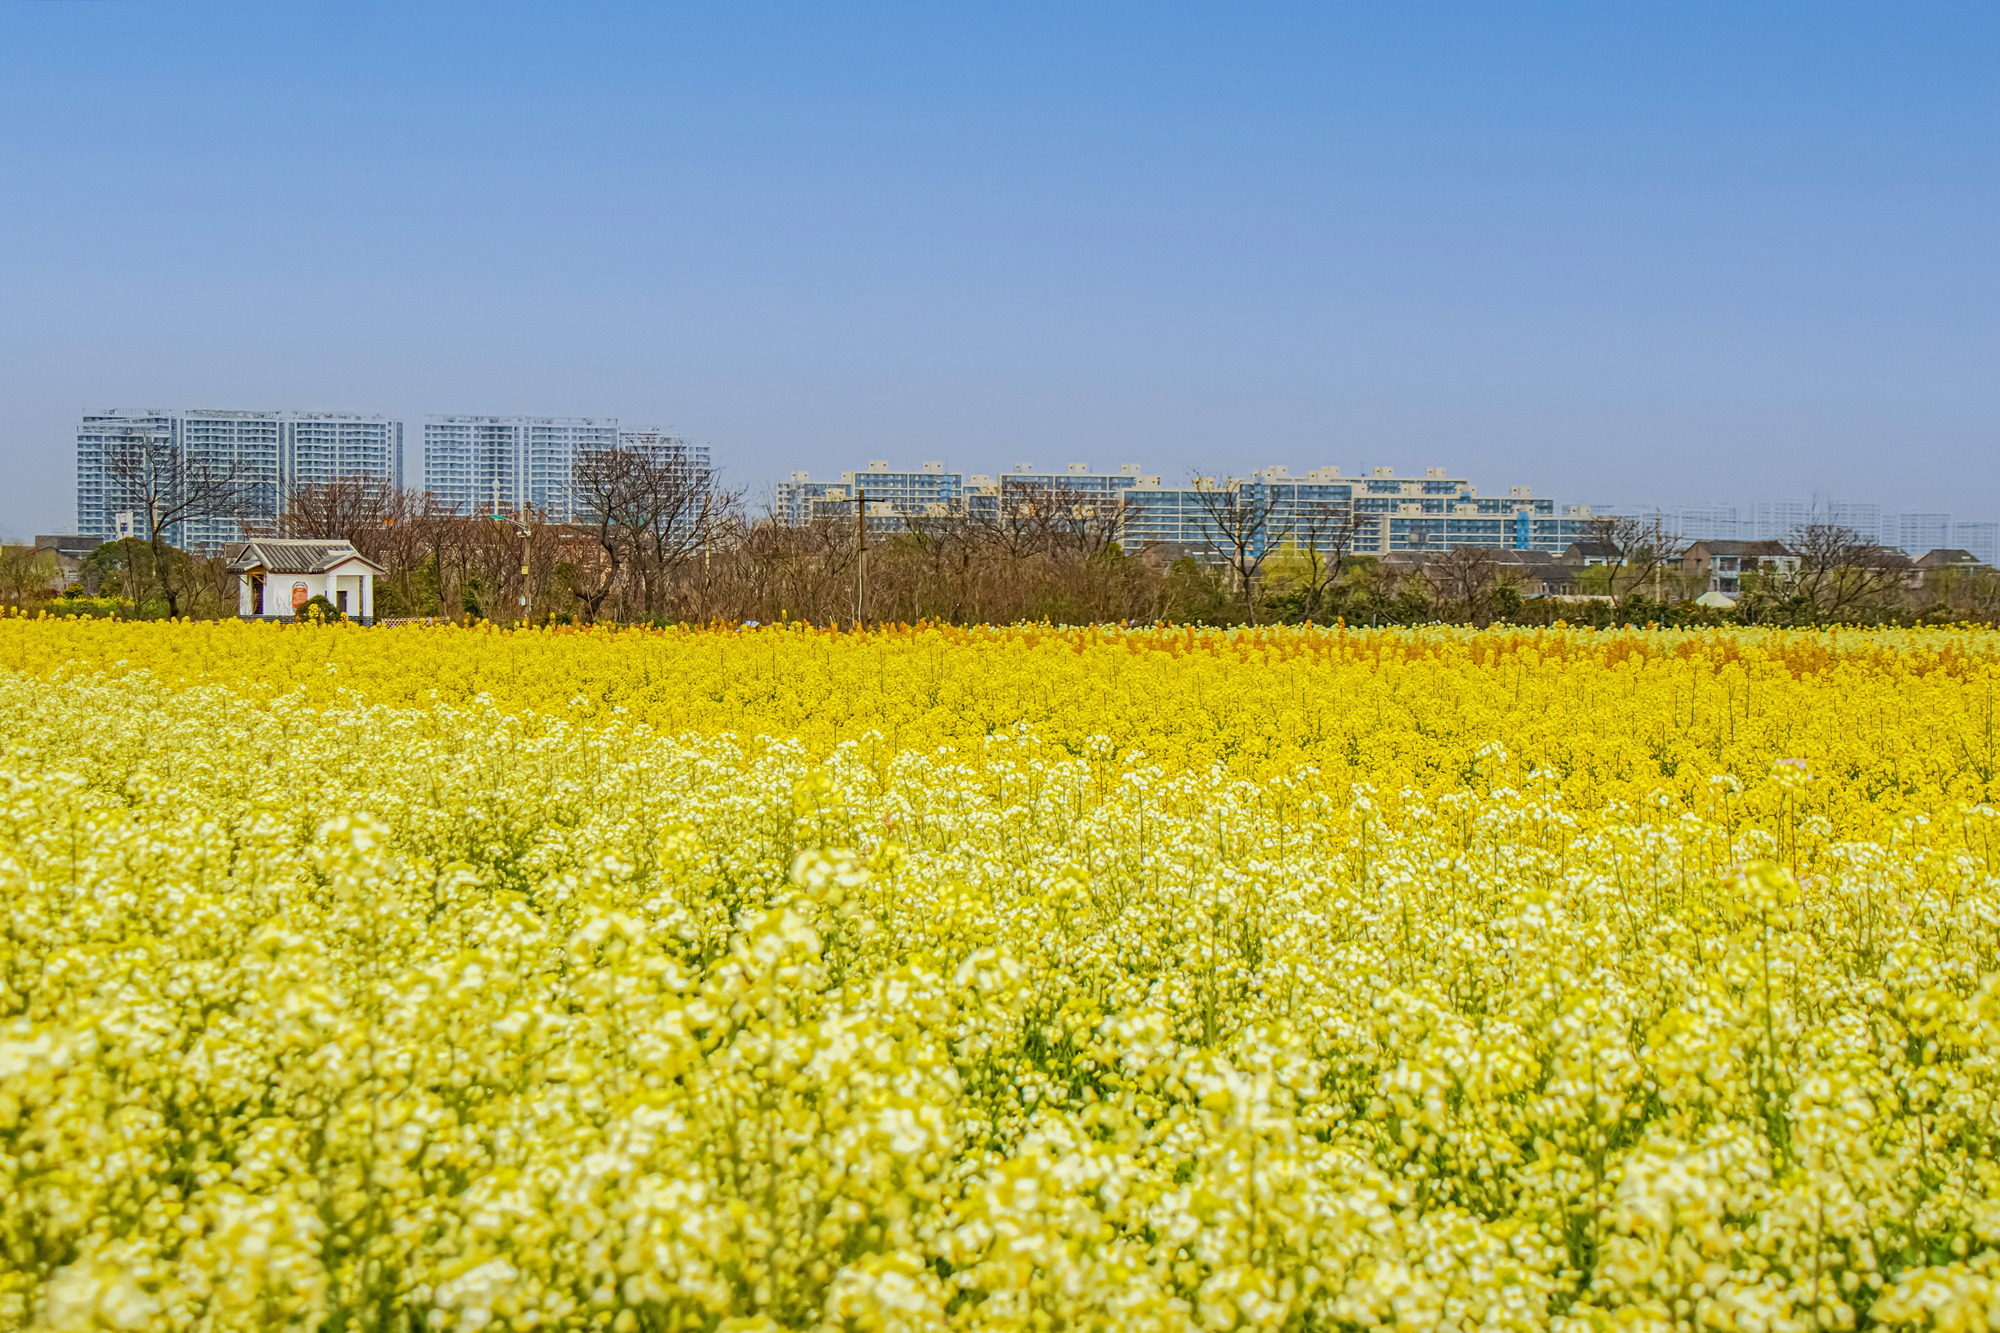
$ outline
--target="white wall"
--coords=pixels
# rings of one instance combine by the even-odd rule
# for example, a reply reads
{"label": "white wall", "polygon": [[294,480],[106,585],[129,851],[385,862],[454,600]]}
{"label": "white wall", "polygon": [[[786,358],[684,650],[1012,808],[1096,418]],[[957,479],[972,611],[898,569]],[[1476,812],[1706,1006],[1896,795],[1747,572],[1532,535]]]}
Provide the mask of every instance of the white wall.
{"label": "white wall", "polygon": [[[337,592],[346,591],[348,595],[347,615],[372,618],[374,611],[372,572],[365,569],[343,573],[340,565],[323,574],[270,574],[265,576],[263,603],[254,613],[266,617],[292,617],[295,613],[293,597],[294,585],[302,585],[304,590],[300,603],[313,596],[323,596],[338,606]],[[239,575],[239,614],[247,609],[249,578]]]}

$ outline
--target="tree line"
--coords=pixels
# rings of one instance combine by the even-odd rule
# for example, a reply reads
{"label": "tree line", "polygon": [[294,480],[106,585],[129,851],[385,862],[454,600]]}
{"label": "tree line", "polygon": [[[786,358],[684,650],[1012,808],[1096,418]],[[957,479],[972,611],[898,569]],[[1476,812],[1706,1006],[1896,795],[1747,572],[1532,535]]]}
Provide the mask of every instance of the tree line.
{"label": "tree line", "polygon": [[[529,508],[466,516],[429,494],[358,477],[305,485],[274,498],[235,474],[189,471],[164,443],[141,436],[106,454],[106,473],[137,508],[132,537],[103,545],[85,561],[80,591],[113,599],[129,613],[226,617],[237,610],[236,582],[220,558],[196,556],[174,545],[173,534],[199,519],[254,510],[265,518],[236,521],[244,535],[347,541],[382,568],[374,603],[377,618],[545,623],[876,622],[1243,623],[1284,622],[1861,623],[2000,619],[2000,586],[1990,571],[1913,572],[1909,559],[1832,522],[1807,522],[1788,538],[1785,557],[1748,568],[1734,609],[1697,606],[1698,579],[1684,570],[1689,543],[1640,518],[1594,519],[1577,562],[1559,569],[1490,547],[1438,547],[1379,558],[1354,551],[1370,519],[1347,506],[1285,504],[1272,491],[1196,478],[1189,492],[1207,537],[1199,551],[1150,543],[1129,550],[1126,508],[1116,497],[1007,478],[986,502],[915,514],[856,515],[854,501],[796,527],[750,511],[743,495],[682,455],[626,449],[585,452],[573,467],[567,522]],[[0,554],[0,600],[26,606],[46,584],[47,573]]]}

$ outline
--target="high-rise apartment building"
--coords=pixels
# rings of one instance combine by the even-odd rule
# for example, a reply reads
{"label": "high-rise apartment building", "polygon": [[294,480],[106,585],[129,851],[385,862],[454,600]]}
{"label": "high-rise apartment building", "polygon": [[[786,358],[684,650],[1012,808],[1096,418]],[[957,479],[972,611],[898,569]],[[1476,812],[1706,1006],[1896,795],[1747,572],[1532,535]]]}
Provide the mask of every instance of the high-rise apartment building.
{"label": "high-rise apartment building", "polygon": [[1753,521],[1754,533],[1750,539],[1761,541],[1783,541],[1790,537],[1796,529],[1811,522],[1813,518],[1813,507],[1808,501],[1794,500],[1759,501],[1753,507]]}
{"label": "high-rise apartment building", "polygon": [[530,506],[557,522],[573,518],[572,485],[576,456],[583,450],[617,448],[621,439],[616,419],[459,415],[427,417],[424,429],[424,472],[426,488],[457,513],[517,512]]}
{"label": "high-rise apartment building", "polygon": [[656,464],[686,469],[696,477],[704,477],[712,471],[709,445],[696,442],[655,426],[619,426],[617,436],[618,448],[644,456]]}
{"label": "high-rise apartment building", "polygon": [[235,512],[190,514],[180,546],[203,553],[215,553],[226,543],[242,539],[244,526],[275,522],[285,487],[281,473],[286,414],[279,412],[223,410],[190,410],[181,415],[182,466],[187,473],[212,478],[234,478]]}
{"label": "high-rise apartment building", "polygon": [[401,490],[405,486],[403,422],[381,416],[323,412],[299,412],[285,414],[280,463],[285,488],[364,476]]}
{"label": "high-rise apartment building", "polygon": [[1792,499],[1757,502],[1753,508],[1752,531],[1741,534],[1747,539],[1765,541],[1785,541],[1791,539],[1799,528],[1815,524],[1831,524],[1850,529],[1866,542],[1895,546],[1897,533],[1886,529],[1880,507],[1877,503],[1842,500],[1807,501]]}
{"label": "high-rise apartment building", "polygon": [[812,481],[809,470],[793,470],[786,479],[773,485],[769,513],[774,521],[788,527],[804,527],[816,517],[815,506],[821,502],[837,503],[851,498],[846,482]]}
{"label": "high-rise apartment building", "polygon": [[1868,543],[1889,545],[1882,530],[1882,518],[1880,505],[1870,502],[1836,501],[1828,502],[1826,507],[1827,521],[1852,530]]}
{"label": "high-rise apartment building", "polygon": [[120,457],[135,458],[134,441],[147,440],[147,454],[163,471],[155,489],[163,498],[193,477],[227,482],[231,501],[225,506],[207,506],[168,527],[165,538],[174,545],[210,555],[243,535],[245,527],[273,522],[292,487],[344,478],[364,478],[386,485],[401,485],[401,423],[384,417],[352,414],[200,409],[177,411],[112,409],[83,416],[76,438],[78,533],[102,541],[117,536],[117,514],[135,514],[135,532],[146,525],[144,496],[121,471]]}
{"label": "high-rise apartment building", "polygon": [[1665,518],[1670,530],[1679,538],[1688,542],[1738,539],[1742,527],[1737,506],[1712,501],[1704,504],[1685,505],[1666,513]]}
{"label": "high-rise apartment building", "polygon": [[1955,522],[1952,526],[1952,546],[1966,551],[1982,563],[1991,566],[2000,566],[2000,522]]}
{"label": "high-rise apartment building", "polygon": [[1905,553],[1913,557],[1920,557],[1932,550],[1952,547],[1952,516],[1947,513],[1904,511],[1897,516],[1897,546]]}
{"label": "high-rise apartment building", "polygon": [[[121,476],[114,460],[133,451],[135,442],[144,441],[149,450],[179,458],[180,422],[178,413],[165,410],[108,409],[83,415],[76,438],[77,492],[77,525],[79,536],[101,542],[117,537],[117,515],[122,512],[139,512],[145,509],[144,495],[129,479]],[[179,545],[180,533],[177,527],[166,534],[169,541]]]}

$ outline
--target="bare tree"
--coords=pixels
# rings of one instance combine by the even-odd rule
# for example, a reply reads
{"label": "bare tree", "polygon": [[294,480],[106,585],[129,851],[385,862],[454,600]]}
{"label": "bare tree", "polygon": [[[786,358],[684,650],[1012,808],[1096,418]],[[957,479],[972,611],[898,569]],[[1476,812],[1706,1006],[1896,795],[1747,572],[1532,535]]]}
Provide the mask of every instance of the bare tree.
{"label": "bare tree", "polygon": [[1339,503],[1320,501],[1301,506],[1294,517],[1291,534],[1293,546],[1300,555],[1304,570],[1305,615],[1308,620],[1317,620],[1324,611],[1330,590],[1339,583],[1352,550],[1359,525],[1365,521],[1353,508],[1351,502]]}
{"label": "bare tree", "polygon": [[1257,489],[1253,483],[1233,478],[1218,487],[1211,478],[1195,477],[1192,494],[1207,520],[1209,546],[1230,572],[1245,603],[1251,624],[1259,624],[1257,574],[1268,554],[1290,534],[1290,525],[1280,518],[1281,503],[1272,491]]}
{"label": "bare tree", "polygon": [[1427,560],[1422,567],[1422,574],[1433,590],[1434,600],[1476,624],[1486,624],[1491,618],[1494,600],[1499,588],[1499,550],[1489,547],[1460,545]]}
{"label": "bare tree", "polygon": [[59,576],[55,554],[26,545],[0,545],[0,602],[16,607],[26,606],[52,592]]}
{"label": "bare tree", "polygon": [[1126,505],[1122,497],[1058,487],[1049,494],[1051,551],[1058,556],[1085,562],[1103,557],[1121,546],[1126,521]]}
{"label": "bare tree", "polygon": [[443,525],[456,521],[438,499],[426,491],[394,488],[371,476],[356,475],[297,485],[286,493],[277,515],[266,523],[245,526],[248,533],[288,538],[348,541],[364,556],[378,563],[404,614],[413,614],[417,607],[416,575],[444,541]]}
{"label": "bare tree", "polygon": [[307,539],[344,540],[359,546],[392,515],[394,490],[379,480],[362,474],[293,486],[285,495],[272,527],[276,536]]}
{"label": "bare tree", "polygon": [[143,525],[143,539],[151,549],[154,578],[158,581],[170,617],[178,617],[192,585],[187,562],[172,559],[169,535],[184,524],[201,520],[240,517],[245,505],[247,487],[235,466],[218,467],[204,459],[190,459],[179,445],[159,431],[129,427],[105,446],[104,471],[122,501],[132,505],[136,521]]}
{"label": "bare tree", "polygon": [[233,617],[237,614],[239,577],[229,571],[228,562],[218,557],[183,556],[189,563],[187,582],[189,614],[204,618],[220,618]]}
{"label": "bare tree", "polygon": [[822,516],[797,529],[769,521],[746,526],[740,543],[730,551],[731,563],[745,571],[738,578],[755,597],[746,604],[761,610],[760,619],[790,618],[826,625],[851,615],[855,552],[852,522]]}
{"label": "bare tree", "polygon": [[[672,611],[678,603],[707,610],[712,599],[706,589],[716,542],[723,534],[726,520],[740,511],[742,494],[718,488],[712,471],[680,456],[635,454],[628,480],[627,501],[617,520],[618,533],[635,578],[636,610],[645,618]],[[699,561],[700,586],[693,600],[685,599],[684,579]]]}
{"label": "bare tree", "polygon": [[1605,549],[1610,558],[1607,564],[1608,591],[1614,598],[1651,589],[1663,600],[1667,589],[1663,586],[1666,575],[1678,573],[1680,562],[1687,549],[1687,542],[1667,530],[1657,513],[1652,519],[1627,515],[1602,515],[1588,521],[1589,540]]}
{"label": "bare tree", "polygon": [[492,520],[476,520],[452,514],[425,528],[429,553],[423,559],[436,570],[439,592],[439,615],[455,621],[469,619],[468,591],[476,582],[477,548],[486,535],[480,530]]}
{"label": "bare tree", "polygon": [[[899,590],[908,599],[910,620],[939,619],[956,622],[964,618],[968,605],[977,605],[981,582],[981,535],[962,509],[952,510],[939,505],[905,517],[905,531],[901,545],[907,550],[908,560],[887,560],[892,589],[901,564],[908,570]],[[881,562],[876,563],[876,579],[881,586]]]}
{"label": "bare tree", "polygon": [[1046,484],[1002,476],[996,497],[974,497],[967,502],[967,521],[978,539],[1015,565],[1050,551],[1059,501]]}
{"label": "bare tree", "polygon": [[388,491],[376,525],[358,532],[354,544],[364,555],[382,565],[403,615],[420,614],[416,577],[437,550],[443,529],[455,521],[441,501],[427,491],[403,489]]}
{"label": "bare tree", "polygon": [[1927,615],[1941,620],[1992,623],[2000,619],[2000,578],[1989,568],[1957,569],[1933,570],[1924,577],[1921,592]]}
{"label": "bare tree", "polygon": [[633,511],[647,487],[642,474],[649,464],[644,455],[628,450],[611,448],[582,451],[575,462],[571,493],[577,512],[576,529],[588,535],[595,548],[588,553],[577,551],[572,566],[572,588],[586,621],[596,621],[627,565],[629,536],[635,524]]}
{"label": "bare tree", "polygon": [[1786,542],[1798,560],[1793,570],[1775,579],[1773,589],[1815,624],[1878,616],[1890,607],[1909,581],[1913,564],[1901,552],[1865,540],[1857,530],[1831,522],[1811,521],[1794,529]]}

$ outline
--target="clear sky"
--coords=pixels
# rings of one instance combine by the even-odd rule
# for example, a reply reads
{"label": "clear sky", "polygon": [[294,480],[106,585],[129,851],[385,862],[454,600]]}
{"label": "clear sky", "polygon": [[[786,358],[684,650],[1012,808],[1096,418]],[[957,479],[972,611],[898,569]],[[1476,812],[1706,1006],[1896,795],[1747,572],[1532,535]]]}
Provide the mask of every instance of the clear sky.
{"label": "clear sky", "polygon": [[938,458],[961,470],[1138,462],[1169,477],[1271,464],[1450,468],[1490,490],[1522,483],[1567,500],[1659,503],[1819,493],[2000,519],[2000,7],[1993,4],[713,4],[464,4],[349,0],[243,5],[6,2],[0,15],[0,531],[18,536],[72,525],[75,417],[98,406],[352,409],[403,415],[414,466],[425,412],[597,414],[668,425],[707,441],[737,482]]}

